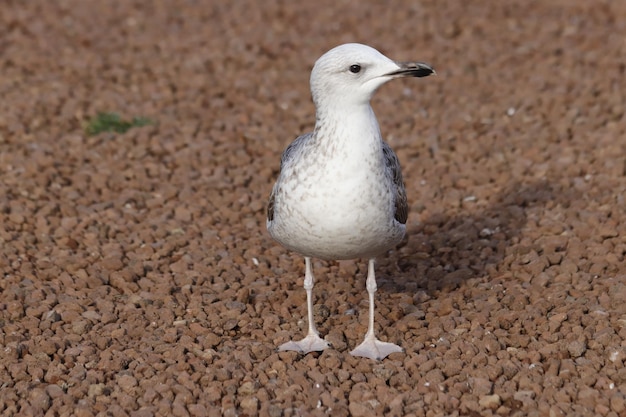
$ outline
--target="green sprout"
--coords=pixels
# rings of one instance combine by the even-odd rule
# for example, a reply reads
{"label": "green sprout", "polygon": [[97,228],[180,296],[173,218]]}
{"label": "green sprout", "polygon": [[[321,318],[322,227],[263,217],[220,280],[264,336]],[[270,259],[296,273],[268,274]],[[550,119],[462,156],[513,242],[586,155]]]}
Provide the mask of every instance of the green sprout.
{"label": "green sprout", "polygon": [[109,132],[124,133],[134,127],[139,127],[153,124],[154,123],[151,119],[143,117],[134,117],[131,121],[123,120],[119,114],[112,112],[101,112],[89,121],[85,129],[86,133],[91,136],[104,132]]}

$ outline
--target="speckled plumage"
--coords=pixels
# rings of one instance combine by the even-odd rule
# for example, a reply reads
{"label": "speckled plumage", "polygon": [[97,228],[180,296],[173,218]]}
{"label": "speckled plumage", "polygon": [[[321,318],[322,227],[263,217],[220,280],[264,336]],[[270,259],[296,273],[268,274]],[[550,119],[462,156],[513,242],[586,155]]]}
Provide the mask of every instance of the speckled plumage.
{"label": "speckled plumage", "polygon": [[366,352],[352,351],[355,355],[380,358],[400,348],[396,346],[389,352],[376,348],[375,344],[388,345],[373,338],[373,294],[376,289],[373,267],[373,258],[394,247],[404,236],[408,211],[407,200],[398,158],[390,147],[382,139],[378,123],[369,102],[371,97],[378,87],[391,79],[403,76],[425,76],[434,72],[428,65],[419,63],[396,63],[368,46],[357,44],[346,44],[329,51],[316,62],[311,75],[311,89],[316,108],[316,123],[314,131],[298,137],[284,152],[281,159],[279,176],[269,199],[267,227],[271,236],[287,248],[305,256],[307,267],[305,282],[309,305],[309,337],[315,342],[312,349],[299,342],[289,342],[281,348],[306,352],[327,347],[319,337],[312,323],[310,295],[313,285],[313,277],[309,261],[311,257],[329,260],[338,259],[369,258],[368,286],[371,300],[370,340]]}

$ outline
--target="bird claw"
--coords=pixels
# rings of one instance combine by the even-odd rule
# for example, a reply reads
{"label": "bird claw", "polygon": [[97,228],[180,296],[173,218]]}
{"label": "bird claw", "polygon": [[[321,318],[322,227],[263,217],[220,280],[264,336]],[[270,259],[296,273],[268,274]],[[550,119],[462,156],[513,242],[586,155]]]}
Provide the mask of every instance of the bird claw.
{"label": "bird claw", "polygon": [[356,356],[369,358],[375,360],[382,360],[390,354],[404,351],[401,347],[395,344],[381,341],[373,337],[366,337],[366,339],[358,346],[350,352],[351,355]]}
{"label": "bird claw", "polygon": [[304,354],[315,351],[322,351],[329,347],[330,347],[330,343],[323,339],[319,335],[313,334],[309,334],[303,339],[299,341],[291,341],[281,344],[278,349],[280,351],[296,351],[300,353]]}

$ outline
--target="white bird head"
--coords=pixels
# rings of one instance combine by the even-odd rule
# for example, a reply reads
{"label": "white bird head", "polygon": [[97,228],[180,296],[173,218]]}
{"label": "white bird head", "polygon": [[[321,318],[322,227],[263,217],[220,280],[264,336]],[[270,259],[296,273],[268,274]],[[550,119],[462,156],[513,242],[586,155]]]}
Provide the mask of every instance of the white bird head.
{"label": "white bird head", "polygon": [[401,77],[424,77],[435,73],[434,69],[425,63],[417,62],[396,62],[388,58],[375,49],[366,45],[354,43],[348,43],[336,47],[327,52],[317,60],[312,71],[310,81],[312,96],[316,106],[334,104],[342,106],[357,104],[367,104],[376,90],[387,81]]}

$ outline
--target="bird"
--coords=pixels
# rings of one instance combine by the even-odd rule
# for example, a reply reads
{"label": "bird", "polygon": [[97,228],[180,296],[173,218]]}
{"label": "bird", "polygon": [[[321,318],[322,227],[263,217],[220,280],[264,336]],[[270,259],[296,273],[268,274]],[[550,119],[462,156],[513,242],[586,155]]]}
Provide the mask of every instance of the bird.
{"label": "bird", "polygon": [[356,43],[347,43],[335,47],[322,55],[314,64],[310,77],[311,94],[315,107],[315,125],[313,131],[297,137],[282,153],[278,177],[271,191],[267,208],[267,229],[272,238],[286,248],[303,256],[305,261],[304,287],[307,301],[308,333],[302,340],[285,342],[278,347],[279,351],[296,351],[304,354],[329,348],[331,343],[321,338],[316,328],[313,315],[313,289],[315,281],[312,268],[312,257],[324,260],[342,260],[362,258],[369,260],[366,284],[369,300],[369,314],[368,329],[363,342],[349,353],[354,356],[382,360],[390,354],[404,351],[398,344],[381,341],[375,335],[374,310],[374,296],[377,290],[375,271],[375,258],[396,246],[405,236],[408,211],[408,202],[398,157],[382,138],[379,125],[370,103],[371,98],[380,86],[393,79],[405,77],[425,77],[436,73],[432,66],[422,62],[396,62],[369,46]]}

